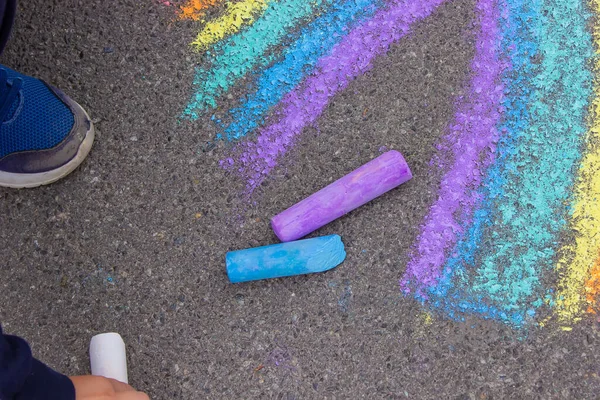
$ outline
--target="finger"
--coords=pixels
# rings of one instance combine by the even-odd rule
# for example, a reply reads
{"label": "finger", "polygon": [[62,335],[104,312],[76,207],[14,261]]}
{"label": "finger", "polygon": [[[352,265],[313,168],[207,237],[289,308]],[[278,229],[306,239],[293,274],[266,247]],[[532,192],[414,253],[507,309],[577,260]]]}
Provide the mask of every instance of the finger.
{"label": "finger", "polygon": [[135,389],[129,385],[119,381],[111,378],[107,378],[110,382],[111,383],[113,388],[116,393],[123,392],[128,392],[135,391]]}
{"label": "finger", "polygon": [[84,398],[91,397],[99,393],[105,393],[111,395],[115,392],[112,384],[109,379],[103,377],[95,376],[85,375],[83,376],[75,376],[70,378],[75,388],[77,398]]}
{"label": "finger", "polygon": [[149,400],[149,399],[148,395],[142,392],[134,391],[130,391],[126,392],[123,392],[117,393],[115,399],[118,400]]}

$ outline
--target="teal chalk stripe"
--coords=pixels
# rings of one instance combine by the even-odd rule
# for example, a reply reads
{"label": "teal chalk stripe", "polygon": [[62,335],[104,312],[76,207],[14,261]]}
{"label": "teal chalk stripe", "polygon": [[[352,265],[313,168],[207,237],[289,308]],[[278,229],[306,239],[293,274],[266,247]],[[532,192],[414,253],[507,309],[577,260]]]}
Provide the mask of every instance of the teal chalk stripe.
{"label": "teal chalk stripe", "polygon": [[252,25],[235,35],[218,44],[211,50],[206,53],[211,67],[207,69],[198,68],[196,72],[193,87],[194,93],[183,113],[184,117],[195,120],[206,110],[216,107],[218,97],[227,91],[240,79],[254,68],[262,67],[272,62],[275,56],[268,53],[271,48],[281,43],[293,28],[303,20],[309,18],[313,13],[325,10],[332,0],[282,0],[271,2],[261,17]]}
{"label": "teal chalk stripe", "polygon": [[593,54],[592,36],[585,30],[588,16],[584,0],[537,0],[533,1],[506,1],[517,18],[516,23],[528,31],[522,36],[517,36],[512,54],[516,78],[507,77],[510,89],[506,104],[505,123],[501,128],[507,131],[506,137],[497,144],[498,160],[488,171],[481,193],[483,200],[466,235],[460,240],[447,263],[451,275],[437,290],[436,300],[441,306],[451,308],[458,316],[462,313],[476,313],[520,326],[531,320],[546,294],[541,285],[540,278],[552,268],[558,235],[564,227],[573,175],[580,156],[580,141],[586,131],[585,119],[592,92],[592,75],[587,66]]}
{"label": "teal chalk stripe", "polygon": [[225,139],[230,140],[235,140],[243,137],[258,127],[264,120],[265,116],[271,107],[275,106],[284,96],[301,82],[303,78],[312,72],[316,66],[319,59],[330,52],[333,47],[355,26],[364,19],[372,16],[381,2],[377,0],[339,0],[333,2],[328,13],[321,16],[315,20],[300,32],[298,40],[285,52],[283,60],[275,64],[263,72],[257,80],[256,90],[250,94],[240,107],[230,111],[233,122],[225,128]]}

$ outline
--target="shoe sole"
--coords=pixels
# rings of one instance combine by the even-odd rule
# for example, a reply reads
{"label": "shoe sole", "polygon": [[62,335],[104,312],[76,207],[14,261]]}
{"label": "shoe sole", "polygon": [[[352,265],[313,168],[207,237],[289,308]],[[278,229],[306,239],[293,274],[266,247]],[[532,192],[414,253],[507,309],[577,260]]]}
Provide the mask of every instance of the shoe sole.
{"label": "shoe sole", "polygon": [[58,168],[52,170],[39,173],[23,174],[6,172],[0,171],[0,186],[4,187],[21,189],[22,188],[33,188],[53,183],[65,177],[75,170],[87,157],[92,147],[95,136],[95,130],[92,122],[87,113],[82,107],[77,104],[84,113],[86,117],[90,122],[90,128],[87,132],[85,137],[80,146],[77,153],[74,158],[64,165]]}

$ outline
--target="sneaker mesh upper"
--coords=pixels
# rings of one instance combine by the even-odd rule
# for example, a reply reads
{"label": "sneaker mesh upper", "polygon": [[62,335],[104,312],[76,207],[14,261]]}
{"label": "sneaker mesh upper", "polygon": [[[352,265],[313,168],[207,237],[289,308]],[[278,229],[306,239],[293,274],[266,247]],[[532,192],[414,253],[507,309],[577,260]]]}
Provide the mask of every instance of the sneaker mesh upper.
{"label": "sneaker mesh upper", "polygon": [[[9,82],[14,78],[21,78],[23,82],[20,92],[0,126],[0,158],[12,153],[26,151],[49,149],[59,144],[70,132],[74,124],[74,117],[70,109],[40,80],[24,75],[5,67],[0,66],[7,71]],[[4,84],[0,90],[10,90]]]}

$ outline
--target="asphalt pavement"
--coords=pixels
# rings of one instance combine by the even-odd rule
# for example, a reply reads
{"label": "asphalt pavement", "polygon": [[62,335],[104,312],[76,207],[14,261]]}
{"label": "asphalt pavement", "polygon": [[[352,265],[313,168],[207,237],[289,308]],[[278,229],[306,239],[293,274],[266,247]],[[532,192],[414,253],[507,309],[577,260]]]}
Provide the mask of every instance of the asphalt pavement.
{"label": "asphalt pavement", "polygon": [[[223,141],[213,149],[205,147],[216,132],[206,116],[191,124],[179,118],[190,96],[195,65],[203,63],[187,45],[197,28],[193,21],[174,23],[173,9],[153,0],[102,1],[98,0],[22,0],[16,26],[2,63],[60,87],[89,111],[98,132],[95,146],[83,166],[62,182],[33,190],[0,190],[0,318],[6,331],[26,337],[38,358],[65,374],[89,374],[88,345],[94,333],[118,331],[127,344],[130,383],[157,399],[450,399],[597,398],[600,391],[598,329],[593,319],[581,322],[570,333],[537,327],[524,334],[503,324],[474,318],[459,322],[437,315],[399,291],[399,283],[421,223],[435,197],[440,179],[429,167],[437,142],[455,113],[454,101],[467,83],[473,51],[474,0],[457,0],[440,7],[432,17],[414,26],[413,33],[376,60],[374,68],[337,96],[318,121],[318,127],[308,128],[282,167],[248,202],[238,194],[245,183],[218,165],[228,149]],[[413,170],[413,180],[313,234],[340,234],[346,244],[347,258],[337,269],[321,274],[236,285],[228,284],[224,262],[227,251],[277,242],[269,226],[270,217],[378,155],[382,148],[400,150]],[[223,107],[235,104],[243,86],[236,87]]]}

